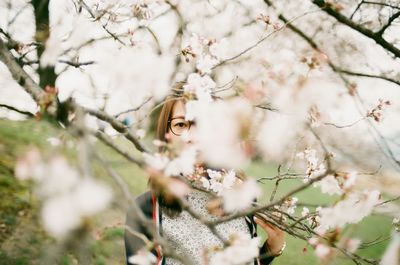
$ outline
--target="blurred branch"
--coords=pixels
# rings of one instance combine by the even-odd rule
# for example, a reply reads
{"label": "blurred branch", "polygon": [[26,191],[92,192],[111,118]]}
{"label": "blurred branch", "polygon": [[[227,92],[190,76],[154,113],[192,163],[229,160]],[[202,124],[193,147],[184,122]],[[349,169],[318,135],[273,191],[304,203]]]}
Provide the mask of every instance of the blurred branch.
{"label": "blurred branch", "polygon": [[136,136],[135,137],[129,129],[129,128],[112,116],[102,111],[81,107],[85,112],[98,118],[108,123],[117,131],[125,136],[129,141],[133,143],[136,148],[141,152],[148,152],[147,148],[138,140]]}
{"label": "blurred branch", "polygon": [[[125,46],[126,45],[118,36],[118,35],[110,31],[107,27],[107,26],[100,22],[100,23],[102,27],[112,38],[120,43]],[[80,2],[79,2],[85,9],[93,19],[95,21],[96,21],[100,20],[101,16],[97,18],[91,9],[85,2],[86,1],[80,0]]]}
{"label": "blurred branch", "polygon": [[86,66],[88,65],[95,64],[95,61],[80,62],[76,61],[77,62],[62,60],[58,60],[58,62],[66,64],[70,66],[74,66],[72,67],[78,68],[82,66]]}
{"label": "blurred branch", "polygon": [[[367,37],[374,40],[379,45],[386,50],[392,53],[395,57],[400,58],[400,49],[395,46],[384,39],[379,32],[375,32],[360,25],[343,15],[339,12],[330,6],[326,1],[322,0],[313,0],[312,2],[338,21],[345,25],[346,25],[357,31]],[[269,0],[264,0],[267,1]]]}
{"label": "blurred branch", "polygon": [[243,55],[247,53],[259,45],[266,40],[271,36],[281,31],[287,27],[289,25],[295,21],[307,15],[313,13],[321,11],[319,9],[317,10],[309,11],[295,17],[287,22],[283,25],[273,31],[250,46],[239,53],[238,54],[231,57],[223,60],[219,63],[211,68],[212,70],[227,63],[228,62],[234,60]]}
{"label": "blurred branch", "polygon": [[215,225],[226,222],[241,217],[253,214],[256,212],[263,211],[271,208],[276,205],[283,203],[286,199],[299,192],[311,186],[313,183],[321,180],[327,176],[334,173],[329,167],[325,172],[309,180],[308,182],[297,187],[288,192],[279,199],[264,205],[262,205],[249,209],[224,217],[221,218],[215,221],[207,221],[214,224]]}
{"label": "blurred branch", "polygon": [[343,128],[348,128],[353,126],[363,120],[367,118],[368,117],[363,117],[349,124],[345,125],[338,125],[333,123],[327,122],[322,123],[325,125],[335,126],[334,127],[342,129]]}
{"label": "blurred branch", "polygon": [[361,1],[365,4],[378,5],[390,7],[396,9],[400,9],[400,6],[393,5],[388,3],[383,2],[367,1]]}
{"label": "blurred branch", "polygon": [[[20,86],[24,88],[27,93],[32,96],[36,103],[40,105],[40,102],[43,102],[47,94],[42,89],[25,71],[16,61],[12,54],[7,48],[5,44],[0,37],[0,59],[6,66],[10,72],[13,78]],[[47,112],[55,116],[57,109],[57,103],[54,99],[48,109],[47,107]]]}
{"label": "blurred branch", "polygon": [[375,78],[384,80],[395,84],[400,86],[400,81],[390,77],[382,75],[377,75],[364,73],[351,71],[343,69],[340,68],[332,64],[333,67],[332,68],[334,71],[342,73],[347,75],[363,77]]}
{"label": "blurred branch", "polygon": [[95,136],[104,143],[108,146],[110,147],[118,153],[130,161],[136,164],[140,167],[142,167],[144,166],[144,162],[143,161],[138,159],[133,156],[128,152],[122,149],[114,143],[114,141],[108,136],[104,133],[98,130],[91,130],[90,133]]}
{"label": "blurred branch", "polygon": [[376,205],[376,206],[380,206],[388,203],[391,202],[395,201],[400,199],[400,196],[397,196],[397,197],[384,201]]}
{"label": "blurred branch", "polygon": [[[392,161],[396,167],[400,168],[400,161],[396,159],[391,149],[387,143],[385,139],[376,127],[367,119],[365,119],[368,124],[373,131],[377,134],[381,141],[381,144],[374,136],[374,139],[380,149],[381,149],[382,153]],[[317,51],[323,53],[319,47],[315,41],[310,37],[305,34],[302,30],[295,26],[289,23],[288,28],[290,29],[304,39],[311,47]],[[338,71],[338,67],[331,62],[328,56],[328,64],[334,72],[338,73],[347,86],[350,82],[344,77],[342,72]],[[283,21],[288,21],[281,13],[278,17]],[[361,103],[363,102],[356,91],[355,94]],[[269,0],[264,0],[268,5],[272,6]],[[360,112],[363,116],[364,115],[361,110]],[[380,78],[383,79],[385,78]]]}
{"label": "blurred branch", "polygon": [[21,114],[26,115],[30,117],[34,117],[35,115],[32,113],[28,111],[20,110],[12,106],[5,104],[1,104],[0,102],[0,107],[6,108],[13,111],[17,112]]}
{"label": "blurred branch", "polygon": [[25,4],[22,8],[18,10],[15,14],[7,23],[7,27],[10,27],[22,13],[22,12],[27,9],[26,8],[30,6],[30,3],[29,2]]}
{"label": "blurred branch", "polygon": [[350,17],[351,20],[353,17],[360,8],[362,5],[363,4],[365,3],[364,0],[361,0],[358,5],[357,5],[355,9],[352,13]]}
{"label": "blurred branch", "polygon": [[388,20],[387,24],[382,27],[377,33],[377,34],[382,36],[387,28],[391,26],[392,22],[397,19],[400,15],[400,11],[398,11],[398,12],[392,15]]}
{"label": "blurred branch", "polygon": [[[328,64],[332,69],[332,70],[336,72],[354,76],[365,77],[381,79],[395,84],[400,85],[400,81],[390,77],[382,75],[378,75],[363,73],[352,71],[346,70],[334,64],[328,57]],[[319,47],[317,43],[310,37],[307,35],[300,29],[292,24],[288,24],[287,27],[304,39],[312,48],[321,53],[323,53],[323,52]],[[285,23],[287,23],[288,19],[281,14],[277,17]]]}
{"label": "blurred branch", "polygon": [[138,111],[139,110],[148,102],[154,97],[151,96],[146,99],[137,107],[123,111],[113,116],[116,118],[120,118],[118,117],[120,116],[127,113],[132,112]]}

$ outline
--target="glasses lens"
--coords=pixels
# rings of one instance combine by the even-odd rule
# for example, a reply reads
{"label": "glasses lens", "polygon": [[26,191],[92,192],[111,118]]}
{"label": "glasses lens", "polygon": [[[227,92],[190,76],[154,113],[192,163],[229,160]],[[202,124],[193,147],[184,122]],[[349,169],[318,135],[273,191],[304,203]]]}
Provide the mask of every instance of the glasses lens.
{"label": "glasses lens", "polygon": [[171,122],[171,130],[174,134],[179,135],[180,135],[186,131],[188,131],[190,128],[190,122],[184,119],[179,118],[177,119],[172,119]]}

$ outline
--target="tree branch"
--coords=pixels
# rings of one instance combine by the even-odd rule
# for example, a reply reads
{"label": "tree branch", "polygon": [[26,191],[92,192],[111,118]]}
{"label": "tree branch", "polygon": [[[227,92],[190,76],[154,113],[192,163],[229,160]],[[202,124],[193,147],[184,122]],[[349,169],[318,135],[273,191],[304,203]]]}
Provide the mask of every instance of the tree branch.
{"label": "tree branch", "polygon": [[312,2],[338,21],[345,25],[346,25],[357,31],[367,37],[374,40],[375,42],[383,48],[392,53],[395,57],[400,58],[400,49],[396,47],[391,43],[387,42],[378,32],[374,32],[371,30],[364,27],[348,18],[329,6],[324,0],[313,0]]}
{"label": "tree branch", "polygon": [[398,12],[392,15],[388,20],[387,24],[382,27],[381,30],[378,31],[377,34],[382,36],[385,31],[392,23],[392,22],[400,16],[400,11],[398,11]]}
{"label": "tree branch", "polygon": [[27,91],[37,103],[40,101],[44,95],[44,92],[20,66],[16,61],[14,57],[11,52],[7,49],[6,45],[0,37],[0,59],[6,66],[12,75],[13,79]]}
{"label": "tree branch", "polygon": [[129,128],[112,116],[102,111],[98,110],[91,109],[85,108],[80,106],[85,112],[98,118],[108,123],[117,131],[125,136],[128,140],[132,142],[137,149],[141,152],[148,152],[147,148],[140,143],[140,141],[130,132]]}
{"label": "tree branch", "polygon": [[[0,60],[5,64],[12,76],[15,81],[33,98],[35,102],[39,105],[45,101],[47,97],[47,93],[33,80],[17,62],[12,53],[8,50],[6,45],[0,37]],[[55,117],[57,113],[57,101],[54,99],[46,109],[49,114]]]}
{"label": "tree branch", "polygon": [[28,111],[20,110],[12,106],[5,104],[0,103],[0,107],[6,108],[13,111],[26,115],[30,117],[33,117],[36,116],[32,113]]}
{"label": "tree branch", "polygon": [[[341,73],[348,75],[363,77],[374,78],[380,79],[396,84],[400,86],[400,81],[393,78],[387,76],[371,74],[352,71],[347,70],[340,67],[336,65],[330,60],[328,58],[328,64],[332,69],[332,70],[336,72]],[[323,53],[323,52],[315,41],[298,28],[292,24],[287,24],[287,27],[304,39],[313,49],[319,52]],[[287,23],[288,19],[281,14],[277,17],[285,23]],[[268,2],[270,1],[266,1],[264,2]]]}

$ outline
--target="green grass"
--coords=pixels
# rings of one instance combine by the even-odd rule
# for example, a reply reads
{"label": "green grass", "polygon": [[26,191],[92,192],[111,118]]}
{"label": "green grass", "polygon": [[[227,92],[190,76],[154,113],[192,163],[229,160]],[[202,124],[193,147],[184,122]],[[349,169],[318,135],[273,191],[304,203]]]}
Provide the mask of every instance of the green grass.
{"label": "green grass", "polygon": [[[46,123],[32,120],[21,122],[16,122],[0,120],[0,193],[2,197],[0,201],[0,224],[6,224],[6,229],[0,230],[0,264],[37,264],[43,250],[54,241],[45,236],[40,226],[37,214],[39,210],[37,203],[31,196],[32,183],[17,181],[13,175],[16,160],[29,146],[36,146],[41,150],[45,157],[50,157],[61,150],[49,145],[46,138],[56,136],[61,136],[65,142],[72,141],[70,136],[63,130],[59,130]],[[112,224],[124,222],[126,204],[115,203],[109,211],[99,214],[91,224],[93,230],[102,230],[102,236],[100,240],[91,239],[89,248],[92,252],[93,264],[124,264],[123,228]],[[96,143],[94,151],[101,154],[125,180],[132,194],[136,195],[146,190],[147,184],[146,173],[103,144]],[[346,232],[367,242],[388,237],[391,231],[391,220],[387,217],[371,215],[358,224],[346,228]],[[283,255],[274,261],[275,265],[318,264],[312,248],[303,241],[287,235],[287,247]],[[334,202],[337,198],[323,194],[316,188],[311,188],[296,194],[300,202],[315,204],[326,204]],[[253,162],[246,171],[247,175],[261,177],[272,176],[276,174],[276,167],[258,162]],[[108,183],[115,191],[115,196],[122,196],[117,185],[108,175],[100,162],[93,161],[93,175],[97,178]],[[358,254],[372,258],[381,258],[389,240],[385,240],[368,248],[359,250]],[[277,191],[276,198],[284,194],[303,182],[290,180],[281,182]],[[258,203],[264,203],[268,201],[275,183],[267,180],[263,186],[264,194]],[[73,164],[78,160],[74,147],[63,149],[62,151]],[[19,229],[24,235],[23,242],[15,242],[3,249],[3,243],[13,239]],[[133,155],[138,155],[132,144],[122,140],[117,140],[118,144],[127,150],[131,151]],[[75,257],[71,254],[65,253],[61,264],[73,264]],[[333,264],[355,264],[339,257]],[[261,235],[265,238],[263,232],[259,231]],[[296,213],[301,212],[301,206]]]}

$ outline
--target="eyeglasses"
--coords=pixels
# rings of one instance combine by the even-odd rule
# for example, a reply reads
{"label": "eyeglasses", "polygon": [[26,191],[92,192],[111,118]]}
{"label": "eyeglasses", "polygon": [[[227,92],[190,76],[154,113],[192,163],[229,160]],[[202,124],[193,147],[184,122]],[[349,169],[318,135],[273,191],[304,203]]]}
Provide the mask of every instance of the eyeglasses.
{"label": "eyeglasses", "polygon": [[168,121],[168,127],[174,135],[179,136],[180,136],[184,133],[190,130],[191,126],[196,123],[193,121],[188,121],[181,117],[175,117],[177,118],[173,118]]}

